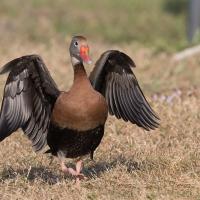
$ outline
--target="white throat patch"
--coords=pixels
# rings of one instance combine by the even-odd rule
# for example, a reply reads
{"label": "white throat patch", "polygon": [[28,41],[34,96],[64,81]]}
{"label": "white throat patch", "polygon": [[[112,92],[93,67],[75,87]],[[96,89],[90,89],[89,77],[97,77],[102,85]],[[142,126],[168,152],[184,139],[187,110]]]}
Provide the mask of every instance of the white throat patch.
{"label": "white throat patch", "polygon": [[77,58],[72,56],[71,59],[72,65],[74,66],[80,63],[80,62]]}

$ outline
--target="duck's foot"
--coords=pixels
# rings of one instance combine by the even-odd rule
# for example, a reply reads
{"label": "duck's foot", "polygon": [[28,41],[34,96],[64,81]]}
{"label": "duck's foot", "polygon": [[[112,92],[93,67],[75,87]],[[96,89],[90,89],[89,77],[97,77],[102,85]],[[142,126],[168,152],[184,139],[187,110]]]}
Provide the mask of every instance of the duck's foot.
{"label": "duck's foot", "polygon": [[83,164],[82,160],[78,160],[76,164],[76,170],[72,169],[74,168],[68,168],[65,164],[63,160],[61,163],[61,168],[64,173],[67,173],[71,175],[76,178],[76,184],[79,188],[80,184],[80,180],[84,179],[86,177],[81,173],[82,167],[83,169]]}

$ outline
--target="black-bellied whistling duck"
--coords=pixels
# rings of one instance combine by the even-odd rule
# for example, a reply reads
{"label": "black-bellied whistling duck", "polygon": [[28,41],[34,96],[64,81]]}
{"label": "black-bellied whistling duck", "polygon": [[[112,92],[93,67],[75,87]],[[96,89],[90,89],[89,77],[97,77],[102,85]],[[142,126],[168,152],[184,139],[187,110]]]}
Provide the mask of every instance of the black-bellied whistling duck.
{"label": "black-bellied whistling duck", "polygon": [[11,61],[1,68],[0,74],[9,72],[8,78],[6,82],[0,116],[0,142],[19,128],[21,128],[31,141],[35,151],[38,151],[47,145],[50,146],[48,152],[58,157],[61,161],[61,167],[63,171],[75,175],[78,181],[81,176],[82,161],[79,159],[76,165],[76,169],[68,168],[64,162],[64,158],[80,158],[89,153],[93,158],[93,153],[100,143],[104,133],[104,127],[108,114],[108,110],[111,115],[115,115],[118,119],[122,118],[125,121],[129,121],[147,130],[153,129],[157,128],[159,119],[146,100],[131,69],[135,64],[130,57],[123,53],[116,50],[109,50],[102,54],[88,78],[82,62],[90,63],[89,52],[89,48],[86,39],[81,36],[76,36],[72,38],[69,50],[74,71],[74,81],[71,89],[67,92],[61,92],[58,88],[53,80],[40,56],[36,55],[29,55],[18,58]]}

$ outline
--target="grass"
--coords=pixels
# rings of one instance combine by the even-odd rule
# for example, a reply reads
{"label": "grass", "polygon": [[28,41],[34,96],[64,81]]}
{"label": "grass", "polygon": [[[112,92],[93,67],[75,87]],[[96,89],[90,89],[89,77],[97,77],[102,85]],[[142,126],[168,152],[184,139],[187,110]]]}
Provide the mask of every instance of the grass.
{"label": "grass", "polygon": [[9,1],[5,0],[1,0],[0,5],[0,14],[2,21],[2,30],[0,34],[5,37],[8,33],[15,37],[22,35],[25,38],[36,41],[49,43],[48,42],[51,38],[59,36],[63,39],[67,35],[71,35],[79,33],[86,35],[96,40],[105,41],[109,43],[124,43],[128,44],[135,42],[153,48],[157,51],[168,51],[170,52],[181,49],[188,45],[186,37],[186,24],[187,8],[186,0],[178,0],[176,4],[172,1],[162,0],[157,0],[147,1],[143,0],[137,1],[133,0],[123,1],[118,0],[114,1],[108,0],[104,0],[97,2],[90,0],[85,0],[84,3],[79,0],[69,1],[71,0],[60,0],[56,1],[52,0],[32,0],[28,1],[22,0],[13,0]]}
{"label": "grass", "polygon": [[[38,198],[49,199],[140,199],[200,199],[200,170],[199,131],[200,127],[199,122],[200,116],[198,112],[200,108],[199,75],[199,57],[195,57],[178,63],[174,63],[169,54],[155,54],[150,50],[143,48],[139,48],[133,52],[134,46],[126,45],[112,46],[114,48],[122,49],[134,59],[137,65],[135,73],[143,89],[151,104],[162,119],[160,128],[149,133],[129,123],[125,123],[110,116],[106,126],[106,132],[102,142],[95,154],[95,163],[86,158],[84,172],[88,179],[81,182],[81,190],[77,190],[74,185],[74,180],[70,177],[63,175],[56,158],[51,165],[48,155],[39,154],[35,154],[32,149],[30,143],[22,133],[15,133],[0,144],[0,198],[4,200],[11,199],[29,199],[33,200]],[[48,47],[44,44],[36,45],[32,42],[27,42],[21,47],[21,41],[11,43],[8,48],[1,48],[0,59],[0,65],[2,65],[12,58],[29,53],[38,53],[43,57],[50,70],[52,75],[62,90],[70,87],[73,76],[69,57],[66,50],[66,43],[59,44],[59,40],[52,42]],[[91,46],[91,53],[94,60],[104,51],[110,47],[110,45],[100,43],[90,40]],[[1,77],[1,90],[3,87],[6,76]],[[68,164],[73,165],[73,161],[68,159]],[[86,67],[90,72],[90,66]]]}

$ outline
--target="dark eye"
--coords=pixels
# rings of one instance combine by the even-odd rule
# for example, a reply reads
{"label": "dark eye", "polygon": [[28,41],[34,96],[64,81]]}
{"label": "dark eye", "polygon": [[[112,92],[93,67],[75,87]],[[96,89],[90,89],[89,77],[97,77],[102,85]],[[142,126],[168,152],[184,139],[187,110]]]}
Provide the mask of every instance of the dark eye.
{"label": "dark eye", "polygon": [[78,46],[78,42],[76,40],[74,43],[74,46],[78,47],[76,46]]}

